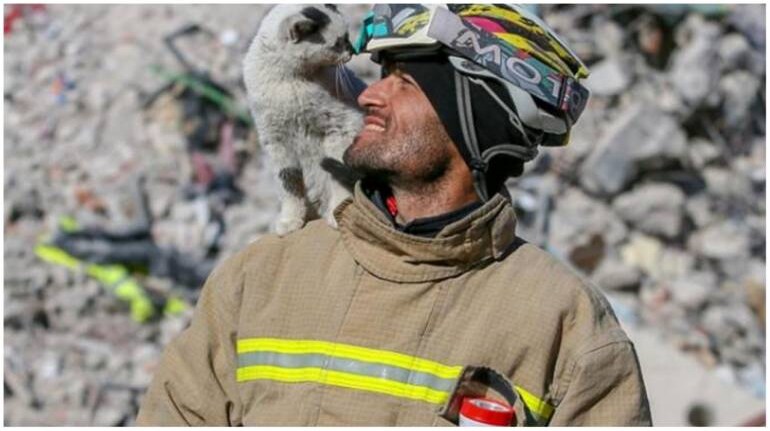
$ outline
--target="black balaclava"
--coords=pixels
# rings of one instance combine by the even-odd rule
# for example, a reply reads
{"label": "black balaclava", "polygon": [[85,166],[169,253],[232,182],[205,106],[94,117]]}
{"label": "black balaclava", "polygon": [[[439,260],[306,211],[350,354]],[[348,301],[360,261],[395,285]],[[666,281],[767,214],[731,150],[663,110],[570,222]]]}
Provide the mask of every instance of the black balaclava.
{"label": "black balaclava", "polygon": [[[472,158],[462,133],[455,89],[455,71],[445,54],[421,58],[413,58],[398,63],[401,68],[415,79],[431,103],[448,134],[455,144],[466,163],[470,166]],[[522,139],[517,130],[511,125],[507,114],[484,89],[471,82],[470,92],[477,138],[481,154],[487,149],[502,143],[521,143]],[[513,156],[500,154],[494,157],[490,162],[485,176],[488,193],[490,197],[502,188],[507,178],[522,175],[524,161]],[[512,111],[516,111],[507,92],[495,80],[485,80],[487,84]]]}

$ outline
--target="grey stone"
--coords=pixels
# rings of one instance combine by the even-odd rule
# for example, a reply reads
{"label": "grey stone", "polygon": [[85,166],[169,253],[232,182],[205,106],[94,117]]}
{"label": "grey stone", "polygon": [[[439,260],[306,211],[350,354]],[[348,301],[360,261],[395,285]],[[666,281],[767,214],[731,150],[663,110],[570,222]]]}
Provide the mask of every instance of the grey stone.
{"label": "grey stone", "polygon": [[741,335],[748,328],[756,325],[756,319],[748,306],[741,303],[730,303],[732,304],[717,305],[707,308],[702,315],[700,322],[704,329],[715,336],[719,342],[723,343]]}
{"label": "grey stone", "polygon": [[719,262],[719,267],[725,278],[737,282],[752,282],[760,285],[764,285],[766,268],[765,262],[760,259],[749,259],[741,257],[730,259],[725,259]]}
{"label": "grey stone", "polygon": [[716,167],[706,167],[702,173],[707,189],[707,193],[716,198],[724,200],[731,199],[737,201],[751,200],[754,194],[752,188],[751,181],[746,172],[740,172],[735,170]]}
{"label": "grey stone", "polygon": [[674,52],[670,62],[669,78],[673,85],[675,90],[690,107],[696,107],[700,105],[717,84],[719,69],[713,66],[718,65],[717,45],[720,34],[719,26],[715,23],[706,21],[703,17],[697,14],[691,14],[677,30],[676,35],[676,41],[680,48]]}
{"label": "grey stone", "polygon": [[702,169],[707,165],[716,160],[721,156],[721,151],[713,142],[700,138],[695,138],[689,142],[687,147],[690,164],[697,169]]}
{"label": "grey stone", "polygon": [[687,309],[695,310],[702,306],[708,301],[710,296],[717,288],[717,278],[713,273],[707,272],[697,272],[691,274],[685,278],[676,279],[670,283],[670,289],[674,301]]}
{"label": "grey stone", "polygon": [[642,168],[654,168],[682,158],[686,150],[686,136],[674,118],[657,109],[653,105],[639,103],[625,109],[609,128],[597,146],[582,165],[580,172],[580,182],[585,189],[593,193],[605,196],[615,195],[628,185]]}
{"label": "grey stone", "polygon": [[766,13],[764,4],[755,4],[747,5],[736,5],[732,12],[728,18],[728,22],[735,27],[750,40],[751,44],[759,51],[764,52],[766,44],[766,24],[765,19]]}
{"label": "grey stone", "polygon": [[690,251],[700,256],[717,260],[749,258],[750,253],[749,247],[751,243],[750,232],[746,226],[727,219],[726,221],[715,223],[699,230],[689,237],[687,246]]}
{"label": "grey stone", "polygon": [[132,357],[132,366],[133,370],[130,384],[135,387],[148,387],[152,379],[155,366],[160,359],[161,351],[157,345],[147,343],[139,346],[134,351]]}
{"label": "grey stone", "polygon": [[591,274],[591,280],[600,287],[606,290],[613,291],[634,291],[639,288],[643,275],[638,268],[625,264],[620,260],[616,258],[605,258],[596,270]]}
{"label": "grey stone", "polygon": [[666,246],[661,253],[660,258],[658,274],[661,280],[671,280],[686,277],[695,267],[696,260],[694,256],[683,250]]}
{"label": "grey stone", "polygon": [[596,64],[591,67],[591,73],[584,83],[591,91],[593,96],[611,96],[616,95],[626,90],[629,84],[630,80],[625,67],[619,62],[617,58],[611,58],[602,61]]}
{"label": "grey stone", "polygon": [[593,31],[597,34],[602,34],[603,37],[594,38],[598,51],[605,57],[617,57],[623,50],[624,29],[617,23],[611,20],[607,19],[598,21],[594,26]]}
{"label": "grey stone", "polygon": [[745,127],[745,123],[750,119],[751,109],[755,102],[759,96],[761,83],[760,79],[750,72],[743,70],[739,70],[721,77],[718,87],[723,99],[722,112],[727,126],[732,128],[741,127]]}
{"label": "grey stone", "polygon": [[25,217],[42,218],[45,213],[39,194],[35,187],[6,187],[4,207],[4,219],[8,222],[14,222]]}
{"label": "grey stone", "polygon": [[717,49],[722,68],[726,70],[733,70],[747,67],[751,53],[751,48],[747,39],[743,34],[737,33],[731,33],[720,38]]}
{"label": "grey stone", "polygon": [[593,200],[577,188],[569,188],[564,194],[556,198],[554,204],[554,209],[549,218],[549,226],[548,243],[555,250],[567,256],[577,247],[587,245],[595,235],[602,238],[604,243],[613,246],[621,242],[627,234],[627,229],[622,220],[610,210],[608,206],[598,201]]}
{"label": "grey stone", "polygon": [[629,236],[629,241],[619,249],[623,262],[629,265],[640,269],[653,278],[657,278],[660,272],[660,262],[663,250],[663,245],[659,239],[634,231]]}
{"label": "grey stone", "polygon": [[643,232],[668,238],[674,238],[680,234],[684,210],[685,195],[678,187],[664,183],[651,183],[639,186],[615,199],[612,204],[612,208],[628,223]]}
{"label": "grey stone", "polygon": [[158,340],[159,344],[165,346],[185,328],[188,326],[192,318],[193,311],[191,306],[190,308],[179,315],[163,319],[160,323],[160,335]]}
{"label": "grey stone", "polygon": [[704,193],[699,193],[701,194],[688,198],[685,204],[685,210],[688,217],[695,225],[697,227],[703,227],[713,222],[715,219],[716,214],[711,210],[711,199]]}
{"label": "grey stone", "polygon": [[745,386],[749,388],[752,394],[757,398],[764,399],[766,394],[765,381],[765,368],[760,364],[755,361],[738,371],[738,380]]}

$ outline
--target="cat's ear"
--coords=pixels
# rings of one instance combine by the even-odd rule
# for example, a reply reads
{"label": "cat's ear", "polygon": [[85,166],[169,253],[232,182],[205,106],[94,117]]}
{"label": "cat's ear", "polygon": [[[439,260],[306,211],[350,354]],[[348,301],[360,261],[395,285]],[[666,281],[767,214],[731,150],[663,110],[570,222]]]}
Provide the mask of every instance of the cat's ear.
{"label": "cat's ear", "polygon": [[306,19],[304,17],[296,20],[292,20],[288,25],[289,40],[294,43],[298,43],[309,36],[318,31],[319,27],[318,23],[312,20]]}

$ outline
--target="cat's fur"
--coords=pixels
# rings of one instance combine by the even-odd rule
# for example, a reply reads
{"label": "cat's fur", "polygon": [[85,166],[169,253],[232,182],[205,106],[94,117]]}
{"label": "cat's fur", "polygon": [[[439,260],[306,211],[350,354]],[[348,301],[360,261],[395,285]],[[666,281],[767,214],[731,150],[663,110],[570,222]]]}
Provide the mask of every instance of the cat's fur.
{"label": "cat's fur", "polygon": [[260,140],[275,165],[281,186],[281,211],[275,226],[276,233],[283,235],[300,228],[315,214],[323,216],[335,228],[333,209],[350,195],[351,178],[341,178],[339,174],[349,173],[341,162],[342,155],[362,126],[362,115],[355,100],[366,85],[341,65],[351,59],[352,49],[348,38],[347,23],[333,5],[302,5],[282,4],[276,6],[265,16],[244,60],[243,71],[250,106]]}

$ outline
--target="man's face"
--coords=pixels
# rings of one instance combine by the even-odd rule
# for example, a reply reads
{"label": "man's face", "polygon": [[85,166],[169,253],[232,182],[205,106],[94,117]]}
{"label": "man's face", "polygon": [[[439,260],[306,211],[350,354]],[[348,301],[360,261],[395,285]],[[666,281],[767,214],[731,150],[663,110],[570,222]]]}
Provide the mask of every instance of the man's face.
{"label": "man's face", "polygon": [[455,155],[459,156],[430,102],[413,78],[398,68],[398,64],[384,64],[385,77],[367,88],[358,98],[358,104],[366,110],[365,126],[342,157],[346,164],[367,176],[376,178],[393,185],[405,186],[431,182],[443,175]]}

